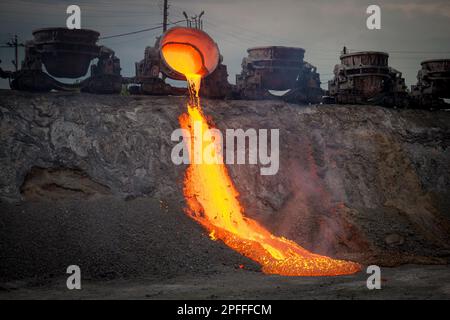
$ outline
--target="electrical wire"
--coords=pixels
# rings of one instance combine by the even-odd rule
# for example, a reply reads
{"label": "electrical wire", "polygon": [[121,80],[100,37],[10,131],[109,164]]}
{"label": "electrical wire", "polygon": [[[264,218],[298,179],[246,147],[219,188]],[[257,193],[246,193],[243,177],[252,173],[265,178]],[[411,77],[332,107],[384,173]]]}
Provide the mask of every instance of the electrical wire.
{"label": "electrical wire", "polygon": [[[101,37],[98,39],[102,40],[120,37],[137,34],[139,33],[151,31],[163,28],[163,24],[160,25],[155,27],[130,32],[114,35]],[[182,21],[178,21],[171,23],[167,24],[169,25],[175,25],[185,21],[186,20],[180,20]]]}

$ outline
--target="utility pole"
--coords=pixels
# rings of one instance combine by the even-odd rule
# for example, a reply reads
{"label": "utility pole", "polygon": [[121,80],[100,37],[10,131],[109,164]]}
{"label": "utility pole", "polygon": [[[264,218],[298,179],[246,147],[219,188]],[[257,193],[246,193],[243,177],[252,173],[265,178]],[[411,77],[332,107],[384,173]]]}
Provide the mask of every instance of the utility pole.
{"label": "utility pole", "polygon": [[168,21],[168,0],[164,0],[163,17],[163,32],[165,32],[167,31]]}
{"label": "utility pole", "polygon": [[16,73],[18,70],[19,59],[18,56],[18,36],[16,35],[15,34],[13,42],[15,50],[15,61],[14,63]]}
{"label": "utility pole", "polygon": [[24,47],[24,44],[18,43],[18,37],[19,36],[15,35],[12,40],[5,44],[9,47],[15,49],[15,60],[12,61],[13,64],[15,68],[16,73],[17,72],[19,67],[19,63],[18,48],[20,47]]}

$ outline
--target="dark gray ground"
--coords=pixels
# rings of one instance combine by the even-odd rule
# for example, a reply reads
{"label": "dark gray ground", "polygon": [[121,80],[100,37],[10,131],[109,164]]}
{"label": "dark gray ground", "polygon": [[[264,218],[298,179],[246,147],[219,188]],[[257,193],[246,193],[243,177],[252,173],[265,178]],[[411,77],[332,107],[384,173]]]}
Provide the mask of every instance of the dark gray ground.
{"label": "dark gray ground", "polygon": [[411,265],[394,268],[382,268],[382,290],[368,290],[366,286],[367,275],[363,273],[352,276],[326,278],[314,277],[291,277],[269,276],[249,271],[226,268],[215,274],[209,275],[190,275],[167,279],[140,278],[127,280],[97,281],[83,281],[81,291],[68,291],[65,286],[65,279],[55,280],[53,284],[47,286],[33,287],[26,287],[22,282],[10,284],[0,292],[0,299],[155,299],[254,299],[258,300],[279,299],[418,299],[450,299],[450,268],[445,266],[417,266]]}
{"label": "dark gray ground", "polygon": [[[450,266],[403,266],[395,268],[382,268],[382,291],[369,291],[366,286],[367,275],[364,271],[356,275],[340,277],[293,277],[269,276],[261,273],[257,265],[229,249],[219,242],[212,242],[203,230],[180,210],[179,206],[151,199],[139,199],[126,201],[107,197],[89,201],[68,201],[56,203],[42,203],[0,204],[1,213],[0,226],[0,299],[200,299],[450,299]],[[73,264],[79,265],[82,273],[82,290],[75,292],[66,289],[66,267]],[[245,266],[243,271],[239,268],[241,264]]]}
{"label": "dark gray ground", "polygon": [[0,280],[35,278],[38,284],[64,273],[68,265],[79,265],[87,279],[111,279],[122,277],[158,276],[164,279],[182,275],[215,273],[217,268],[227,266],[232,268],[244,264],[254,269],[255,264],[220,243],[211,241],[203,229],[183,213],[182,206],[169,200],[139,199],[127,201],[107,197],[102,199],[87,201],[41,202],[13,204],[1,203],[0,232]]}

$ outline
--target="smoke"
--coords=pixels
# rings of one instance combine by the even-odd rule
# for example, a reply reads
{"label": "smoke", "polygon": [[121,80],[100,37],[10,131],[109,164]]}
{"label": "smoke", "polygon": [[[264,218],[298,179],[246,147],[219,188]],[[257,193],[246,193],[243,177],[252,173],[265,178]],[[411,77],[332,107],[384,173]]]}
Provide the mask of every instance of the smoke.
{"label": "smoke", "polygon": [[294,160],[288,159],[283,165],[283,179],[289,186],[290,196],[281,210],[275,215],[280,219],[276,228],[278,233],[298,242],[302,246],[316,253],[330,255],[342,252],[343,248],[342,245],[348,232],[348,224],[344,218],[341,208],[343,204],[333,203],[332,191],[328,189],[323,180],[319,175],[316,161],[313,156],[313,152],[309,143],[296,143],[299,147],[304,148],[303,156],[299,159]]}

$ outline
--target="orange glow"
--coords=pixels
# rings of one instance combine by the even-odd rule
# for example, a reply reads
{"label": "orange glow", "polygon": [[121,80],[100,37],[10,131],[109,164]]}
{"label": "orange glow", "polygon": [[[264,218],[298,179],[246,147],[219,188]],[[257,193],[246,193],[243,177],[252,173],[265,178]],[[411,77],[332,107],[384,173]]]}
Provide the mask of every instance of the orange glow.
{"label": "orange glow", "polygon": [[210,36],[201,30],[192,28],[174,27],[166,32],[160,41],[160,47],[162,52],[162,56],[165,62],[172,70],[177,72],[181,76],[188,74],[197,74],[204,77],[212,73],[217,67],[219,63],[220,55],[217,45]]}
{"label": "orange glow", "polygon": [[190,45],[186,44],[178,43],[170,43],[165,45],[162,51],[163,57],[167,64],[172,68],[180,73],[184,75],[189,74],[201,74],[203,66],[203,60],[202,56],[198,50],[194,47]]}
{"label": "orange glow", "polygon": [[[187,52],[183,52],[180,46],[168,53],[166,60],[174,70],[184,74],[188,80],[190,96],[188,112],[180,116],[179,120],[182,128],[190,132],[191,140],[188,144],[191,163],[186,172],[184,182],[184,193],[188,207],[187,211],[190,216],[201,224],[207,229],[212,240],[221,240],[229,247],[260,264],[264,273],[291,276],[331,276],[355,273],[362,268],[359,264],[335,259],[311,253],[292,241],[272,234],[255,220],[245,217],[244,210],[237,199],[239,195],[228,173],[226,166],[222,164],[194,164],[194,149],[195,139],[202,139],[202,137],[195,137],[194,130],[194,125],[200,123],[204,133],[210,128],[200,106],[198,95],[201,79],[201,75],[189,72],[196,69],[203,62],[191,60],[198,55]],[[219,154],[219,144],[216,144],[216,154]]]}

